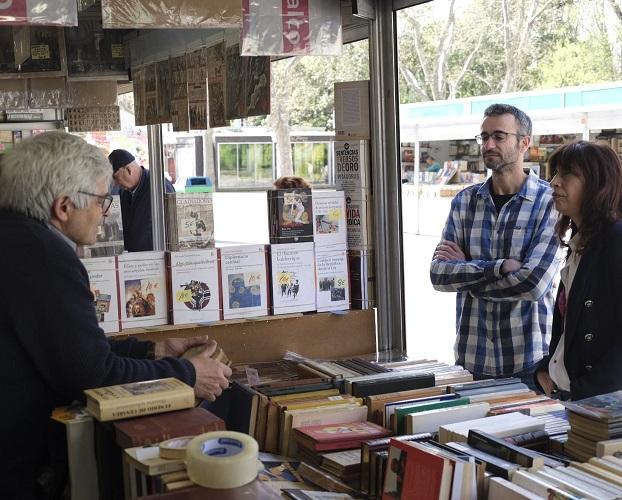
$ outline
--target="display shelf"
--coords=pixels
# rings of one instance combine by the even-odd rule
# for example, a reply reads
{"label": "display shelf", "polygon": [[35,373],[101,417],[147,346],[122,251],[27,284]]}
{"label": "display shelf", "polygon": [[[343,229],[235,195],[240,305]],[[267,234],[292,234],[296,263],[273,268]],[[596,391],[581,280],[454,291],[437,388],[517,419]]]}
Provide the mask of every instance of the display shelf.
{"label": "display shelf", "polygon": [[241,320],[228,320],[207,324],[165,325],[154,327],[128,329],[109,337],[115,339],[134,337],[140,340],[160,341],[169,338],[180,338],[207,335],[219,344],[233,362],[252,362],[271,361],[282,358],[287,351],[293,351],[309,357],[318,358],[337,358],[365,354],[376,351],[375,310],[349,310],[337,313],[319,313],[270,316]]}

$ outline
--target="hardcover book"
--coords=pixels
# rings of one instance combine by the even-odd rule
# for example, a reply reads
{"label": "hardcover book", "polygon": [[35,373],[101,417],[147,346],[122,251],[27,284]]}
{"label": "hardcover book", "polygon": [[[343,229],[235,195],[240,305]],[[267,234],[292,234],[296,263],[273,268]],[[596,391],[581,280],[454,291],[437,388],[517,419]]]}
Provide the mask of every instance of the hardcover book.
{"label": "hardcover book", "polygon": [[315,190],[312,193],[314,241],[317,248],[324,247],[336,246],[340,247],[347,244],[347,234],[345,198],[343,191]]}
{"label": "hardcover book", "polygon": [[194,406],[194,389],[182,382],[174,378],[160,379],[85,390],[87,405],[87,411],[100,421],[107,421],[171,411],[177,409],[190,408]]}
{"label": "hardcover book", "polygon": [[82,262],[86,269],[89,277],[89,282],[93,296],[93,300],[99,326],[103,329],[105,333],[114,333],[120,331],[120,325],[119,318],[120,314],[117,290],[118,289],[117,278],[116,261],[114,257],[100,257],[102,258],[82,259]]}
{"label": "hardcover book", "polygon": [[229,319],[262,316],[268,315],[268,299],[267,260],[266,247],[262,245],[246,245],[240,246],[224,247],[220,249],[221,277],[221,286],[223,298],[223,319]]}
{"label": "hardcover book", "polygon": [[329,247],[318,247],[316,242],[315,251],[315,276],[317,281],[316,288],[316,299],[317,311],[321,312],[350,309],[350,285],[348,261],[348,253],[345,244],[337,245],[332,245]]}
{"label": "hardcover book", "polygon": [[106,216],[98,227],[95,243],[91,245],[78,247],[78,252],[79,256],[84,258],[95,257],[103,257],[119,255],[124,252],[124,242],[122,217],[120,203],[120,197],[114,194],[112,203]]}
{"label": "hardcover book", "polygon": [[375,257],[373,251],[356,251],[350,250],[348,253],[348,260],[350,275],[351,305],[353,309],[369,309],[375,307]]}
{"label": "hardcover book", "polygon": [[222,307],[221,303],[220,282],[218,271],[217,249],[192,251],[167,253],[170,270],[170,281],[169,296],[172,302],[171,313],[171,324],[177,324],[210,322],[220,320]]}
{"label": "hardcover book", "polygon": [[359,447],[362,441],[383,437],[391,435],[389,430],[378,425],[366,421],[364,422],[355,422],[339,424],[329,424],[303,427],[294,429],[295,438],[298,443],[307,448],[317,451],[346,449]]}
{"label": "hardcover book", "polygon": [[313,219],[312,194],[310,189],[300,188],[291,189],[271,190],[267,191],[268,201],[268,214],[270,234],[270,244],[309,242],[313,242],[313,229],[314,223]]}
{"label": "hardcover book", "polygon": [[117,257],[119,276],[119,288],[121,319],[121,328],[153,326],[167,324],[168,313],[166,289],[166,274],[164,252],[152,251],[154,252],[133,252],[123,254]]}
{"label": "hardcover book", "polygon": [[290,313],[312,311],[316,309],[315,277],[314,272],[314,245],[311,241],[307,243],[299,243],[271,245],[272,306],[273,314],[277,315]]}
{"label": "hardcover book", "polygon": [[116,421],[114,425],[115,431],[115,440],[118,446],[123,449],[137,446],[152,445],[177,437],[197,435],[208,432],[225,430],[225,421],[200,406],[176,411]]}
{"label": "hardcover book", "polygon": [[615,422],[622,421],[622,389],[611,393],[599,395],[572,402],[566,402],[565,406],[570,411],[589,418],[605,422],[609,424]]}
{"label": "hardcover book", "polygon": [[168,193],[166,197],[167,248],[172,251],[180,251],[192,249],[214,248],[214,225],[212,193]]}

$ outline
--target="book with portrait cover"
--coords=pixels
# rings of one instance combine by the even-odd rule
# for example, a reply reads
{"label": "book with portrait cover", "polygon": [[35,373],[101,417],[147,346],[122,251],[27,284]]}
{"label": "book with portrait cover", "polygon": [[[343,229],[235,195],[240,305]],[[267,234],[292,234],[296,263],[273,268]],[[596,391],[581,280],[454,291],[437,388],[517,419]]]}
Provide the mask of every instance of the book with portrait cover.
{"label": "book with portrait cover", "polygon": [[326,190],[313,190],[312,197],[314,225],[313,223],[314,235],[314,240],[316,247],[326,247],[335,245],[339,246],[347,244],[347,237],[348,231],[346,221],[346,209],[345,196],[343,191]]}
{"label": "book with portrait cover", "polygon": [[307,243],[277,244],[270,246],[271,258],[272,294],[272,310],[274,315],[301,312],[312,311],[316,309],[316,303],[314,267],[314,245],[311,241]]}
{"label": "book with portrait cover", "polygon": [[78,247],[78,255],[83,258],[115,256],[123,253],[124,247],[123,226],[119,195],[114,195],[112,203],[109,210],[98,227],[95,244]]}
{"label": "book with portrait cover", "polygon": [[167,248],[172,251],[212,248],[214,247],[214,231],[213,200],[212,193],[168,193],[165,198],[166,208],[167,236]]}
{"label": "book with portrait cover", "polygon": [[193,388],[175,378],[160,379],[130,383],[85,390],[87,411],[100,421],[109,421],[152,414],[193,407],[195,402]]}
{"label": "book with portrait cover", "polygon": [[91,291],[93,295],[94,306],[99,326],[103,329],[105,333],[114,333],[120,331],[119,312],[116,261],[114,257],[102,257],[98,258],[82,259],[82,262],[86,269],[88,274]]}
{"label": "book with portrait cover", "polygon": [[270,239],[270,244],[313,242],[313,217],[312,194],[311,190],[306,188],[292,188],[294,189],[267,190],[268,202],[268,212]]}
{"label": "book with portrait cover", "polygon": [[221,304],[220,283],[218,271],[218,258],[216,249],[166,253],[170,275],[169,286],[169,296],[172,302],[170,323],[174,324],[197,323],[217,321],[221,319]]}
{"label": "book with portrait cover", "polygon": [[145,252],[130,252],[117,256],[117,260],[119,283],[119,300],[121,316],[121,328],[126,328],[152,326],[167,324],[168,314],[166,286],[166,273],[164,252],[153,251]]}
{"label": "book with portrait cover", "polygon": [[223,319],[233,319],[268,315],[268,306],[267,254],[265,245],[243,245],[220,248],[221,286],[223,301]]}
{"label": "book with portrait cover", "polygon": [[349,278],[348,255],[346,244],[336,245],[325,247],[318,246],[316,242],[315,247],[315,273],[317,282],[316,287],[316,297],[317,311],[321,312],[350,309],[350,283]]}

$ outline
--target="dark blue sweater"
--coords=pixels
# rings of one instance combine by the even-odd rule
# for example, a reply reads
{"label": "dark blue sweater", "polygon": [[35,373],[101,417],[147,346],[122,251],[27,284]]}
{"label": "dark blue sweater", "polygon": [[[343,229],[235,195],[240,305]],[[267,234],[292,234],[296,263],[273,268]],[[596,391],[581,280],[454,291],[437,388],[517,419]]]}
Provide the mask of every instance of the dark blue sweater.
{"label": "dark blue sweater", "polygon": [[0,211],[0,351],[0,372],[2,407],[0,414],[0,490],[3,498],[13,498],[11,489],[32,479],[44,453],[46,428],[53,408],[83,397],[82,390],[89,388],[173,376],[193,386],[196,373],[190,361],[168,358],[156,361],[134,358],[146,355],[145,342],[109,342],[97,323],[87,272],[69,245],[43,223],[22,215]]}
{"label": "dark blue sweater", "polygon": [[[133,192],[122,189],[120,191],[120,203],[121,205],[125,250],[133,252],[138,251],[148,251],[153,250],[152,225],[150,184],[150,172],[142,167],[142,174],[139,183]],[[173,185],[165,178],[164,186],[166,194],[175,192]]]}

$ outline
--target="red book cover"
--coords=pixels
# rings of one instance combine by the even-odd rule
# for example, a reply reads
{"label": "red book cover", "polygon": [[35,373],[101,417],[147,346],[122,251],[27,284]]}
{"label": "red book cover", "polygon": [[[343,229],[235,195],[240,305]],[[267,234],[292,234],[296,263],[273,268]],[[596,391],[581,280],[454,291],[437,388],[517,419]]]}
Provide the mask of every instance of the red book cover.
{"label": "red book cover", "polygon": [[353,423],[333,424],[327,424],[312,426],[308,426],[295,429],[296,440],[304,446],[317,451],[334,450],[352,448],[357,447],[362,441],[389,436],[392,434],[390,430],[376,424],[369,422],[351,422]]}
{"label": "red book cover", "polygon": [[416,442],[404,442],[391,439],[383,492],[381,500],[406,499],[416,498],[420,500],[436,500],[440,498],[448,498],[445,493],[449,494],[453,473],[451,460],[427,451]]}

